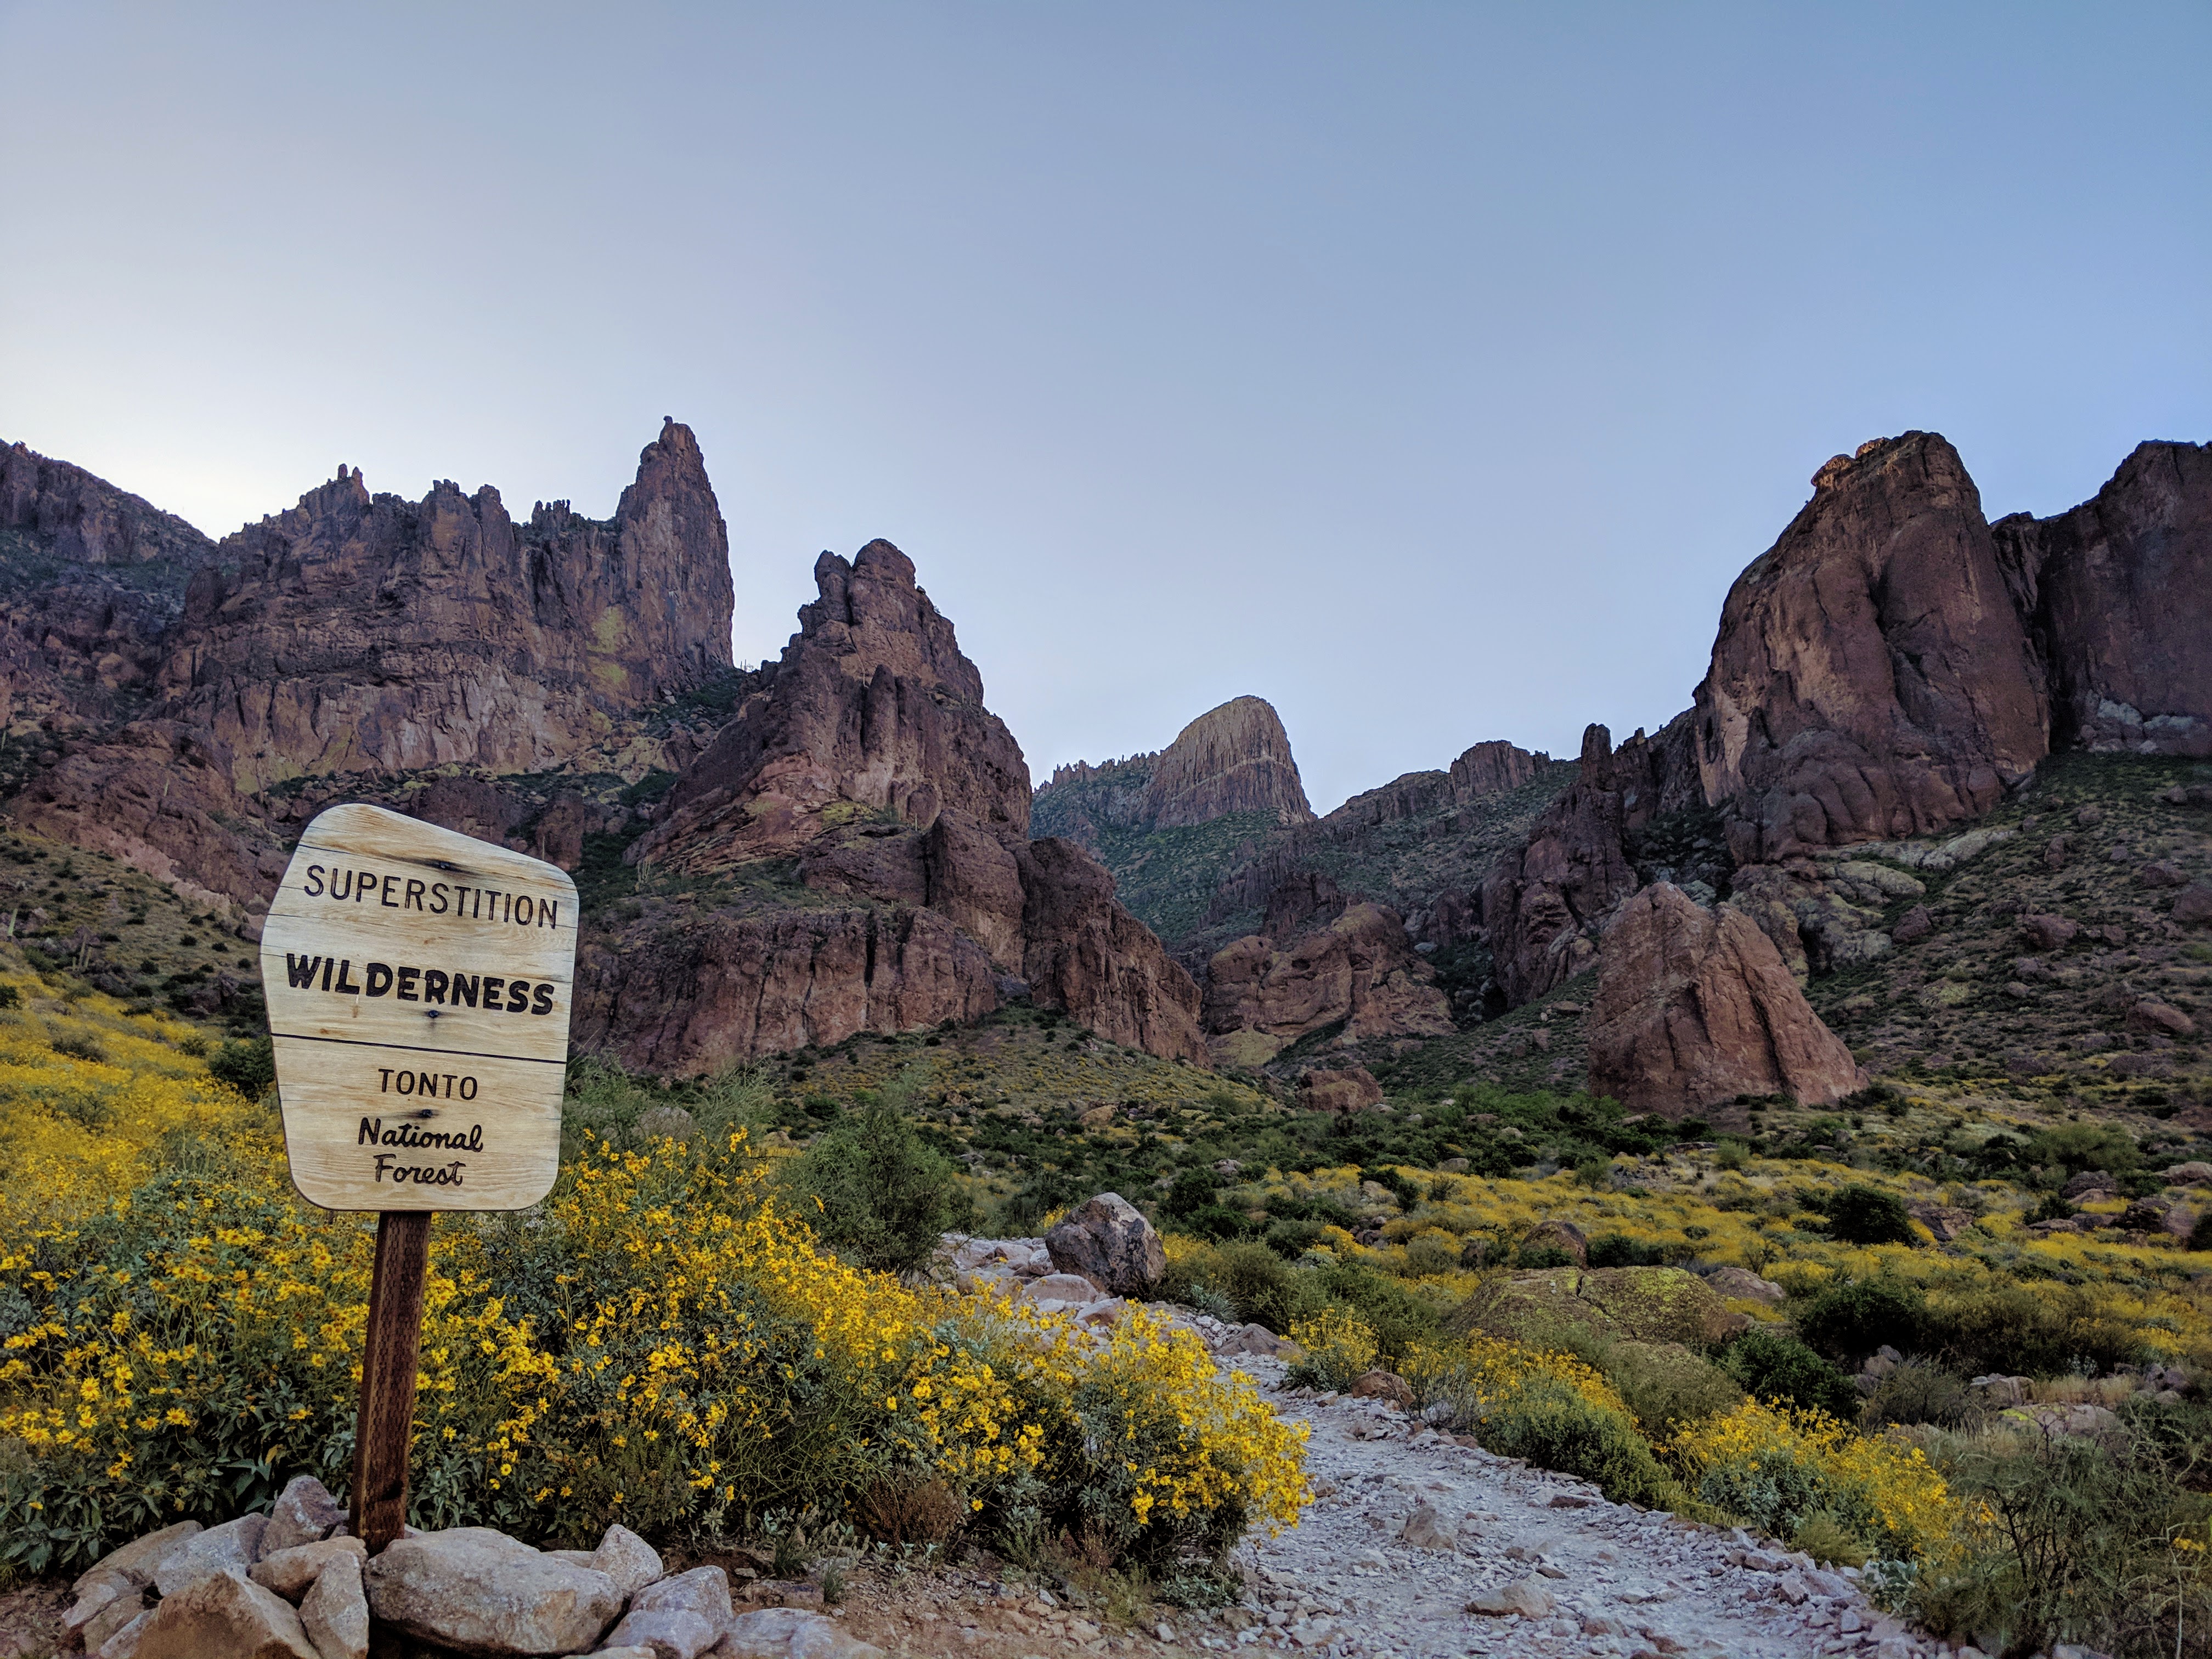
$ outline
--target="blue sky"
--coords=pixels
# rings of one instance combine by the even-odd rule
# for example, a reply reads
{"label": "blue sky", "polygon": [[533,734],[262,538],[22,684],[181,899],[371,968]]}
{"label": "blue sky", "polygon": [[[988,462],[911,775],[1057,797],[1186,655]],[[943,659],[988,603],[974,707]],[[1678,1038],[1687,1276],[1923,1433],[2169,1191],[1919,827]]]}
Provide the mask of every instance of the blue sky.
{"label": "blue sky", "polygon": [[412,496],[441,477],[607,514],[665,412],[698,430],[732,532],[741,659],[779,650],[817,554],[886,535],[911,553],[1040,776],[1055,762],[1158,746],[1212,703],[1252,691],[1282,711],[1318,806],[1495,736],[1571,753],[1585,721],[1654,726],[1687,704],[1729,582],[1788,522],[1827,455],[1915,426],[1958,443],[1992,515],[2057,510],[2092,494],[2137,441],[2212,435],[2212,7],[2002,6],[913,5],[169,8],[0,3],[0,149],[13,163],[0,248],[0,436],[81,463],[219,533],[287,504],[344,461]]}

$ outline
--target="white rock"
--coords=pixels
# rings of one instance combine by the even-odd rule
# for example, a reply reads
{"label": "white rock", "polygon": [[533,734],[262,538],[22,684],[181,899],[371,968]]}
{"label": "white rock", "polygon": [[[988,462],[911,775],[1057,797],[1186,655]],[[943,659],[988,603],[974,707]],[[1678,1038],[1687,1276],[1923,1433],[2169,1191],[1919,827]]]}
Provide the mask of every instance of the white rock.
{"label": "white rock", "polygon": [[362,1559],[356,1555],[333,1554],[307,1593],[300,1608],[301,1622],[321,1659],[366,1659],[369,1639],[369,1615],[362,1581]]}
{"label": "white rock", "polygon": [[664,1577],[665,1566],[658,1553],[638,1534],[617,1523],[608,1527],[589,1564],[611,1578],[626,1600]]}
{"label": "white rock", "polygon": [[140,1643],[155,1619],[151,1609],[140,1613],[120,1630],[107,1638],[97,1650],[97,1659],[134,1659]]}
{"label": "white rock", "polygon": [[1467,1603],[1467,1612],[1490,1616],[1520,1616],[1531,1619],[1547,1617],[1556,1607],[1556,1599],[1550,1589],[1540,1579],[1533,1575],[1482,1593]]}
{"label": "white rock", "polygon": [[258,1559],[260,1542],[268,1525],[267,1517],[252,1514],[198,1533],[185,1540],[180,1547],[165,1554],[153,1580],[163,1599],[175,1597],[204,1577],[234,1569],[242,1576]]}
{"label": "white rock", "polygon": [[352,1536],[316,1540],[266,1554],[252,1566],[248,1575],[253,1582],[296,1604],[306,1595],[330,1562],[340,1555],[350,1556],[357,1564],[367,1558],[363,1541]]}
{"label": "white rock", "polygon": [[1448,1553],[1456,1548],[1453,1539],[1444,1531],[1442,1518],[1431,1504],[1424,1502],[1417,1504],[1401,1528],[1398,1535],[1402,1541],[1416,1548]]}
{"label": "white rock", "polygon": [[602,1571],[550,1558],[491,1528],[461,1528],[396,1540],[368,1563],[363,1578],[374,1617],[419,1638],[486,1655],[545,1655],[583,1651],[593,1645],[622,1611],[624,1598],[612,1579]]}
{"label": "white rock", "polygon": [[792,1608],[770,1608],[744,1613],[732,1620],[722,1652],[732,1659],[887,1659],[881,1649],[852,1637],[823,1615]]}
{"label": "white rock", "polygon": [[632,1612],[625,1615],[607,1637],[608,1644],[649,1649],[659,1659],[696,1659],[719,1641],[723,1632],[721,1627],[696,1613],[686,1610]]}
{"label": "white rock", "polygon": [[726,1573],[722,1567],[708,1565],[662,1579],[638,1592],[630,1603],[629,1613],[685,1611],[696,1613],[708,1620],[718,1632],[726,1628],[734,1614]]}
{"label": "white rock", "polygon": [[264,1556],[327,1538],[346,1518],[346,1513],[320,1480],[311,1475],[301,1475],[289,1482],[273,1505],[261,1547]]}
{"label": "white rock", "polygon": [[202,1530],[200,1523],[188,1520],[149,1533],[101,1558],[95,1565],[76,1581],[75,1588],[81,1595],[88,1584],[104,1576],[118,1576],[138,1586],[151,1584],[163,1559]]}

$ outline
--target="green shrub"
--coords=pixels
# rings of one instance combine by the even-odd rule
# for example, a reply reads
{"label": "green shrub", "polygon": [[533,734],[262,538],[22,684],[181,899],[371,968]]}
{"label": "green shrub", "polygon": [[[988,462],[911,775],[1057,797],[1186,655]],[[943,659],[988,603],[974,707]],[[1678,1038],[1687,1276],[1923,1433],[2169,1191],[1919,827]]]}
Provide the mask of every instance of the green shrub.
{"label": "green shrub", "polygon": [[1847,1420],[1857,1413],[1860,1399],[1844,1374],[1802,1343],[1770,1331],[1754,1328],[1737,1338],[1723,1356],[1721,1366],[1749,1395],[1762,1401],[1775,1401],[1802,1407],[1815,1407]]}
{"label": "green shrub", "polygon": [[2185,1247],[2191,1252],[2212,1250],[2212,1208],[2208,1208],[2197,1219],[2193,1226]]}
{"label": "green shrub", "polygon": [[1871,1433],[1888,1425],[1932,1425],[1952,1430],[1967,1430],[1978,1425],[1985,1413],[1981,1398],[1969,1387],[1966,1376],[1917,1356],[1901,1362],[1878,1382],[1873,1393],[1866,1397],[1859,1415],[1863,1427]]}
{"label": "green shrub", "polygon": [[1838,1364],[1853,1369],[1884,1345],[1906,1352],[1919,1348],[1923,1300],[1920,1289],[1892,1278],[1835,1280],[1817,1293],[1796,1321],[1803,1340],[1814,1350]]}
{"label": "green shrub", "polygon": [[1428,1233],[1417,1237],[1408,1243],[1406,1251],[1406,1266],[1408,1274],[1414,1277],[1433,1277],[1457,1270],[1460,1264],[1461,1249],[1457,1243]]}
{"label": "green shrub", "polygon": [[210,1073],[249,1099],[258,1099],[276,1084],[272,1039],[265,1036],[256,1039],[228,1041],[207,1060]]}
{"label": "green shrub", "polygon": [[1202,1290],[1226,1301],[1238,1322],[1257,1322],[1279,1334],[1286,1334],[1295,1320],[1320,1305],[1325,1298],[1313,1275],[1295,1270],[1263,1243],[1241,1240],[1191,1252],[1178,1251],[1170,1262],[1161,1291],[1165,1297],[1194,1305],[1193,1296]]}
{"label": "green shrub", "polygon": [[1917,1332],[1919,1346],[1969,1376],[1992,1372],[2054,1376],[2085,1364],[2100,1371],[2145,1358],[2144,1342],[2136,1329],[2088,1286],[1996,1281],[1929,1297],[1920,1307]]}
{"label": "green shrub", "polygon": [[2093,1170],[2104,1170],[2117,1176],[2128,1175],[2142,1166],[2142,1156],[2136,1142],[2122,1129],[2106,1123],[2078,1122],[2063,1124],[2039,1131],[2027,1139],[2020,1155],[2026,1163],[2061,1169],[2069,1176]]}
{"label": "green shrub", "polygon": [[1891,1191],[1856,1182],[1843,1188],[1826,1201],[1831,1234],[1844,1242],[1861,1247],[1888,1243],[1915,1244],[1917,1241],[1902,1198]]}
{"label": "green shrub", "polygon": [[1482,1419],[1475,1432],[1482,1446],[1498,1455],[1522,1458],[1539,1467],[1592,1481],[1613,1501],[1678,1510],[1687,1506],[1684,1492],[1657,1463],[1650,1446],[1627,1419],[1590,1401],[1565,1381],[1534,1377]]}
{"label": "green shrub", "polygon": [[2169,1463],[2153,1435],[2135,1432],[2115,1447],[2082,1437],[2008,1433],[1967,1443],[1948,1461],[1953,1493],[1986,1506],[1992,1522],[1978,1533],[1978,1547],[1940,1571],[1923,1574],[1911,1591],[1911,1611],[1936,1634],[1968,1639],[2008,1655],[2043,1650],[2063,1640],[2124,1656],[2205,1652],[2203,1632],[2212,1626],[2212,1598],[2201,1572],[2176,1571],[2187,1563],[2169,1540],[2178,1534],[2203,1541],[2212,1500],[2185,1485],[2187,1465]]}
{"label": "green shrub", "polygon": [[912,1272],[928,1260],[943,1232],[967,1224],[973,1207],[951,1163],[923,1144],[905,1111],[904,1091],[896,1085],[879,1098],[825,1133],[797,1161],[788,1180],[804,1200],[805,1218],[830,1248],[864,1267],[895,1273]]}
{"label": "green shrub", "polygon": [[1687,1425],[1734,1408],[1743,1401],[1745,1390],[1727,1371],[1678,1345],[1622,1342],[1611,1345],[1613,1351],[1601,1370],[1650,1437],[1663,1440]]}
{"label": "green shrub", "polygon": [[1285,1260],[1295,1261],[1319,1243],[1324,1231],[1324,1224],[1315,1220],[1285,1218],[1276,1220],[1267,1226],[1262,1238],[1267,1246]]}
{"label": "green shrub", "polygon": [[1354,1264],[1343,1264],[1304,1273],[1327,1297],[1354,1310],[1372,1328],[1382,1361],[1395,1367],[1410,1345],[1435,1339],[1441,1325],[1438,1310],[1401,1283]]}
{"label": "green shrub", "polygon": [[1680,1252],[1669,1249],[1665,1244],[1650,1244],[1619,1233],[1607,1233],[1591,1239],[1588,1246],[1588,1266],[1591,1268],[1659,1266],[1669,1265]]}
{"label": "green shrub", "polygon": [[1514,1259],[1516,1268],[1531,1271],[1577,1266],[1574,1258],[1563,1249],[1551,1243],[1540,1243],[1522,1245],[1516,1250]]}

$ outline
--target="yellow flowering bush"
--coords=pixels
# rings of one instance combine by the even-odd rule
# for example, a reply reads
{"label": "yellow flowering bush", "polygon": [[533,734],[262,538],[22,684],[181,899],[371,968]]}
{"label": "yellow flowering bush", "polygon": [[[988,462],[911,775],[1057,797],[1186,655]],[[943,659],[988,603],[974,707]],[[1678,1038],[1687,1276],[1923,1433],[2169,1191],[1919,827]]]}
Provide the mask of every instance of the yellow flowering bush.
{"label": "yellow flowering bush", "polygon": [[1925,1559],[1954,1547],[1963,1522],[1961,1508],[1918,1447],[1881,1437],[1863,1436],[1821,1411],[1748,1400],[1734,1411],[1692,1425],[1676,1436],[1668,1449],[1699,1499],[1786,1539],[1813,1517],[1824,1516],[1888,1559]]}
{"label": "yellow flowering bush", "polygon": [[1600,1372],[1571,1355],[1551,1352],[1478,1332],[1462,1341],[1411,1347],[1401,1366],[1424,1415],[1440,1426],[1473,1434],[1486,1449],[1593,1481],[1615,1500],[1684,1508],[1684,1496],[1655,1458],[1632,1414]]}
{"label": "yellow flowering bush", "polygon": [[1289,1378],[1294,1384],[1341,1390],[1377,1365],[1378,1345],[1371,1326],[1350,1310],[1331,1305],[1310,1316],[1291,1322],[1290,1339],[1304,1350],[1304,1357],[1292,1365]]}
{"label": "yellow flowering bush", "polygon": [[[1103,1340],[992,1298],[913,1286],[839,1262],[778,1200],[741,1131],[717,1146],[622,1149],[586,1136],[546,1204],[521,1215],[438,1218],[428,1273],[410,1514],[417,1525],[490,1524],[539,1541],[589,1543],[614,1519],[650,1534],[733,1528],[770,1512],[863,1513],[869,1493],[915,1482],[943,1486],[980,1528],[1073,1529],[1141,1561],[1223,1552],[1250,1524],[1290,1524],[1304,1497],[1300,1441],[1238,1377],[1223,1378],[1195,1340],[1134,1315]],[[278,1139],[204,1071],[169,1080],[185,1089],[169,1127],[133,1141],[90,1130],[80,1149],[27,1109],[31,1133],[54,1134],[57,1199],[14,1211],[0,1253],[0,1427],[26,1454],[0,1468],[0,1559],[38,1571],[88,1560],[117,1540],[182,1517],[213,1522],[266,1502],[291,1474],[313,1472],[342,1492],[349,1481],[374,1231],[371,1218],[313,1212],[291,1192]],[[156,1088],[151,1063],[115,1086]]]}

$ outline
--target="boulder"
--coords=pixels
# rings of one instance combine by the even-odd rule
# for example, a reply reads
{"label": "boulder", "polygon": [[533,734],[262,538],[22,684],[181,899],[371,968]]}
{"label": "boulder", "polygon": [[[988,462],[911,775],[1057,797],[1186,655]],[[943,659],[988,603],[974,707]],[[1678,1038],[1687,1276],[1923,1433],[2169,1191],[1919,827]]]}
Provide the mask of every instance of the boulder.
{"label": "boulder", "polygon": [[1630,898],[1605,933],[1596,1005],[1589,1029],[1589,1087],[1635,1109],[1680,1118],[1749,1095],[1786,1094],[1802,1106],[1827,1105],[1864,1085],[1864,1078],[1847,1048],[1815,1015],[1768,937],[1741,910],[1724,903],[1710,914],[1670,883],[1656,883]]}
{"label": "boulder", "polygon": [[203,1529],[199,1522],[187,1520],[146,1534],[102,1557],[75,1582],[74,1587],[81,1595],[88,1583],[100,1577],[118,1577],[136,1586],[151,1585],[164,1559]]}
{"label": "boulder", "polygon": [[1490,1617],[1518,1616],[1533,1620],[1549,1616],[1556,1607],[1556,1598],[1543,1579],[1533,1574],[1477,1595],[1466,1604],[1467,1613]]}
{"label": "boulder", "polygon": [[1770,1307],[1779,1306],[1787,1297],[1783,1286],[1745,1268],[1729,1265],[1705,1275],[1705,1284],[1723,1298],[1754,1300]]}
{"label": "boulder", "polygon": [[1908,1206],[1908,1212],[1912,1219],[1925,1226],[1937,1243],[1948,1243],[1973,1225],[1978,1218],[1971,1211],[1929,1202]]}
{"label": "boulder", "polygon": [[1345,1391],[1348,1397],[1379,1399],[1401,1411],[1411,1411],[1415,1404],[1414,1391],[1403,1377],[1388,1370],[1373,1370],[1361,1375]]}
{"label": "boulder", "polygon": [[1902,946],[1915,943],[1934,932],[1933,916],[1926,905],[1915,905],[1903,915],[1891,930],[1891,938],[1895,945]]}
{"label": "boulder", "polygon": [[658,1659],[696,1659],[721,1639],[724,1627],[690,1610],[674,1609],[657,1611],[633,1611],[626,1614],[608,1635],[605,1646],[613,1648],[632,1647],[647,1650]]}
{"label": "boulder", "polygon": [[2118,1182],[2112,1173],[2102,1170],[2083,1171],[2069,1178],[2062,1188],[2062,1194],[2069,1202],[2080,1202],[2097,1196],[2116,1194],[2118,1190]]}
{"label": "boulder", "polygon": [[1588,1241],[1582,1230],[1571,1222],[1559,1219],[1547,1219],[1534,1225],[1524,1234],[1519,1246],[1524,1252],[1533,1249],[1553,1249],[1564,1252],[1578,1267],[1586,1267],[1588,1262]]}
{"label": "boulder", "polygon": [[2186,927],[2198,927],[2212,924],[2212,884],[2200,881],[2191,884],[2177,894],[2169,908],[2169,916],[2176,924]]}
{"label": "boulder", "polygon": [[611,1577],[596,1570],[555,1559],[488,1528],[460,1528],[399,1539],[368,1562],[362,1577],[373,1617],[416,1637],[477,1656],[533,1656],[579,1652],[596,1644],[623,1609],[624,1597]]}
{"label": "boulder", "polygon": [[2212,1164],[2201,1161],[2190,1161],[2167,1167],[2161,1173],[2163,1179],[2170,1184],[2188,1186],[2212,1184]]}
{"label": "boulder", "polygon": [[1156,1287],[1167,1268],[1164,1248],[1156,1231],[1138,1209],[1116,1193],[1098,1194],[1077,1209],[1046,1236],[1046,1246],[1058,1271],[1084,1277],[1114,1296],[1143,1297]]}
{"label": "boulder", "polygon": [[2022,936],[2035,950],[2046,951],[2059,950],[2073,940],[2080,932],[2079,925],[2066,918],[2047,914],[2026,914],[2021,918],[2020,929]]}
{"label": "boulder", "polygon": [[311,1475],[300,1475],[289,1481],[273,1505],[260,1549],[264,1557],[327,1538],[347,1517],[346,1512],[319,1480]]}
{"label": "boulder", "polygon": [[155,1583],[163,1599],[173,1598],[204,1577],[234,1569],[242,1576],[259,1558],[261,1541],[268,1524],[267,1517],[251,1514],[197,1534],[184,1541],[182,1547],[165,1554],[155,1576]]}
{"label": "boulder", "polygon": [[732,1659],[886,1659],[882,1649],[851,1636],[823,1614],[781,1607],[742,1613],[732,1620],[721,1653]]}
{"label": "boulder", "polygon": [[690,1613],[700,1616],[719,1631],[726,1627],[732,1615],[732,1604],[726,1572],[721,1566],[698,1567],[663,1579],[638,1591],[630,1602],[629,1613]]}
{"label": "boulder", "polygon": [[1301,1111],[1340,1114],[1381,1109],[1385,1097],[1378,1081],[1364,1067],[1354,1066],[1327,1070],[1315,1069],[1304,1073],[1298,1080],[1297,1103]]}
{"label": "boulder", "polygon": [[1401,1540],[1413,1547],[1449,1553],[1455,1553],[1457,1547],[1454,1536],[1446,1529],[1443,1518],[1432,1504],[1425,1501],[1418,1504],[1401,1526],[1398,1535]]}
{"label": "boulder", "polygon": [[2197,1030],[2196,1022],[2191,1016],[2158,999],[2146,997],[2136,1000],[2130,1010],[2129,1023],[2138,1030],[2171,1036],[2184,1037],[2193,1036]]}
{"label": "boulder", "polygon": [[627,1601],[664,1577],[665,1566],[658,1552],[635,1532],[617,1523],[607,1528],[588,1565],[608,1576]]}
{"label": "boulder", "polygon": [[369,1639],[369,1619],[360,1558],[338,1556],[332,1559],[309,1589],[300,1606],[301,1622],[321,1659],[366,1659]]}
{"label": "boulder", "polygon": [[298,1545],[265,1555],[252,1567],[249,1576],[253,1582],[297,1604],[333,1559],[349,1555],[358,1563],[366,1559],[366,1545],[358,1538],[345,1536]]}
{"label": "boulder", "polygon": [[136,1659],[322,1659],[292,1606],[273,1593],[251,1583],[235,1568],[219,1568],[193,1579],[175,1595],[166,1594],[137,1640]]}

